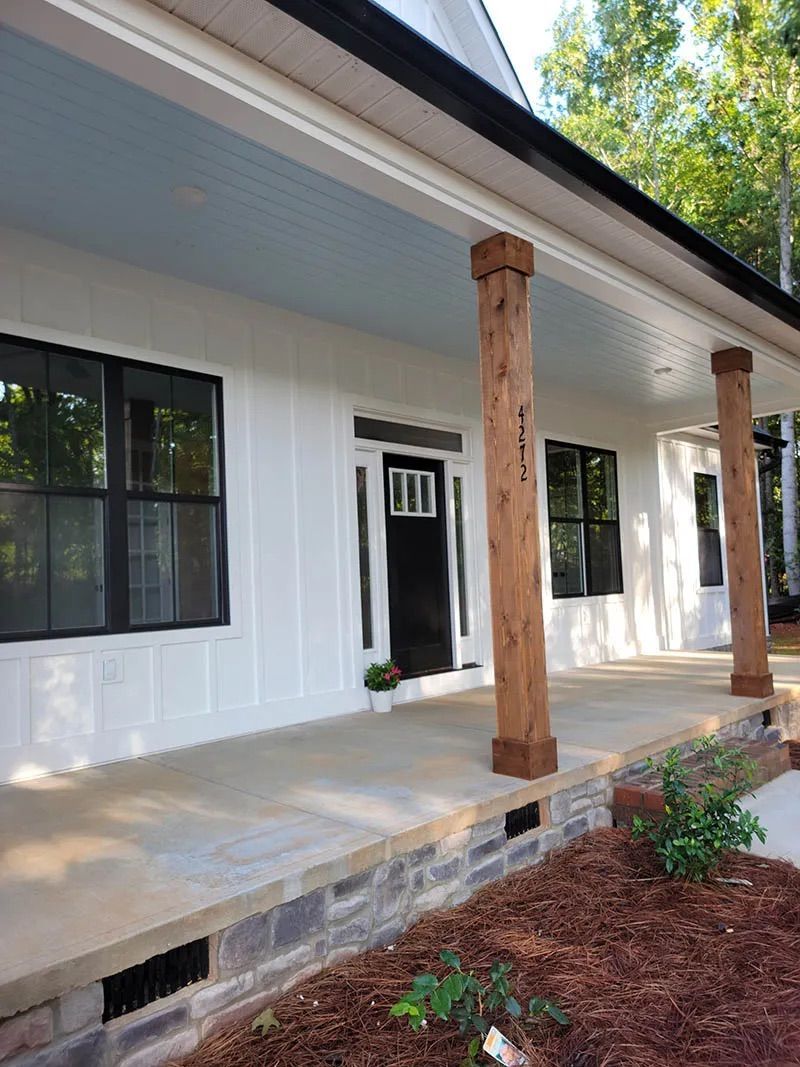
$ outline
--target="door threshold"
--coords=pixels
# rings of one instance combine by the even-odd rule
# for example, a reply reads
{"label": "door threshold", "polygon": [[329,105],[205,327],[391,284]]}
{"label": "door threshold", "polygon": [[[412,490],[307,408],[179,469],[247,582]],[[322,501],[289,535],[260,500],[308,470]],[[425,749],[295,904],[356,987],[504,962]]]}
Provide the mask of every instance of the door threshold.
{"label": "door threshold", "polygon": [[426,677],[439,676],[458,673],[476,668],[482,665],[478,663],[470,663],[457,667],[435,668],[430,670],[404,673],[402,677],[403,681]]}

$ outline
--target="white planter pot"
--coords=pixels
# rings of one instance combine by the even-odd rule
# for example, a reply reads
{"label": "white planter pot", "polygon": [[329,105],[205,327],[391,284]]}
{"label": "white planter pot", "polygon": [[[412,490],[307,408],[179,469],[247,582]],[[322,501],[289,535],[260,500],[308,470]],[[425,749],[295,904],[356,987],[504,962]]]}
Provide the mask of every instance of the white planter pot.
{"label": "white planter pot", "polygon": [[376,691],[370,690],[369,693],[372,710],[378,713],[387,713],[391,711],[392,707],[394,694],[392,690],[382,691]]}

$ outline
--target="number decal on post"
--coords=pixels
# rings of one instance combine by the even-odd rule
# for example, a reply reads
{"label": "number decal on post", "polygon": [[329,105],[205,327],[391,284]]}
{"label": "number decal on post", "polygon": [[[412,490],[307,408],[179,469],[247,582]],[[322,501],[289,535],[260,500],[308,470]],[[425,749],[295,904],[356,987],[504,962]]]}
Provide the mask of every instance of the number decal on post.
{"label": "number decal on post", "polygon": [[519,437],[518,437],[520,456],[520,481],[523,482],[527,481],[528,475],[527,470],[527,466],[525,458],[527,439],[525,423],[525,414],[524,405],[520,405],[518,414],[519,420]]}

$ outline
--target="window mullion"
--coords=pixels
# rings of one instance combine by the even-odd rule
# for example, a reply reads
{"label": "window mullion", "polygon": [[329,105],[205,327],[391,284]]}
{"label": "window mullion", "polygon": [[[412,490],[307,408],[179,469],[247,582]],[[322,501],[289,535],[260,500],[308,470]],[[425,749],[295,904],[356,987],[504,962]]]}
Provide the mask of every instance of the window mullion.
{"label": "window mullion", "polygon": [[581,549],[583,557],[584,589],[584,596],[592,596],[592,582],[590,554],[588,550],[589,536],[589,513],[586,462],[586,450],[582,447],[578,448],[581,477],[582,518],[581,525]]}
{"label": "window mullion", "polygon": [[130,615],[128,569],[127,492],[124,400],[123,389],[123,366],[119,360],[110,359],[104,362],[104,394],[106,447],[107,517],[108,544],[106,569],[108,624],[113,633],[130,630]]}

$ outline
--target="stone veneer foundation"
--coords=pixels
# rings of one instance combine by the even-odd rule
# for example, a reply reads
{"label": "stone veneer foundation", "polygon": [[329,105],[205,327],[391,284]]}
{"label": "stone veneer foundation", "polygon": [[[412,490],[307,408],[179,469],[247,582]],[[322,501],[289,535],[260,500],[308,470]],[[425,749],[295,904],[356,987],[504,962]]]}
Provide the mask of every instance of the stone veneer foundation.
{"label": "stone veneer foundation", "polygon": [[[482,886],[540,860],[550,851],[598,827],[612,825],[613,784],[640,774],[646,763],[639,762],[556,793],[540,802],[541,827],[508,841],[502,814],[267,911],[244,919],[210,937],[211,977],[147,1007],[104,1025],[102,984],[98,982],[0,1022],[0,1063],[5,1067],[156,1067],[189,1054],[214,1031],[236,1021],[253,1017],[268,1003],[305,978],[365,949],[388,946],[427,911],[453,906],[464,901]],[[779,742],[800,734],[799,702],[772,710],[771,728],[760,714],[720,729],[718,736]]]}

